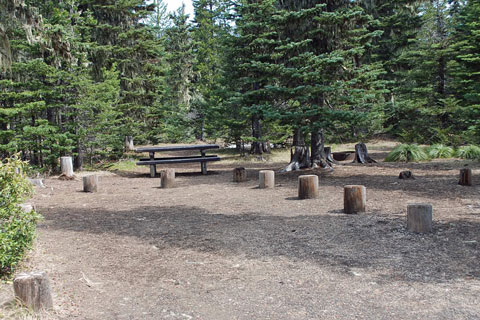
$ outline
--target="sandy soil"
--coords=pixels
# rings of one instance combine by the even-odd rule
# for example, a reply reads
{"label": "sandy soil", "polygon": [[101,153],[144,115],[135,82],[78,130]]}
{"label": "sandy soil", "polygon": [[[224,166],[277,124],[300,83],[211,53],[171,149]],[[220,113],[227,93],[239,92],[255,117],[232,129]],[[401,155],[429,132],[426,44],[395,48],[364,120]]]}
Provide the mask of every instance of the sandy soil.
{"label": "sandy soil", "polygon": [[[367,165],[339,164],[331,174],[316,170],[276,175],[276,189],[257,189],[258,170],[267,168],[280,169],[285,163],[248,162],[244,164],[248,170],[249,182],[232,183],[232,164],[209,164],[209,175],[201,176],[198,164],[177,166],[177,187],[172,189],[159,189],[159,178],[148,178],[148,168],[139,168],[137,172],[101,172],[99,193],[81,193],[82,181],[61,181],[53,177],[45,181],[47,188],[38,190],[33,202],[45,219],[40,225],[38,239],[25,270],[47,270],[53,288],[55,308],[47,317],[54,319],[480,319],[480,184],[470,187],[458,186],[458,172],[467,162],[450,160],[416,164],[379,164]],[[406,232],[406,208],[408,202],[428,202],[434,205],[434,232],[425,235]],[[355,215],[343,215],[343,187],[347,184],[364,184],[367,188],[367,213]],[[320,175],[320,199],[297,200],[297,176],[306,173]],[[398,180],[398,173],[406,169],[413,170],[417,180]],[[0,287],[4,301],[12,299],[11,284]],[[372,151],[373,158],[382,158],[386,153],[381,148]],[[480,176],[480,164],[469,163],[476,176]]]}

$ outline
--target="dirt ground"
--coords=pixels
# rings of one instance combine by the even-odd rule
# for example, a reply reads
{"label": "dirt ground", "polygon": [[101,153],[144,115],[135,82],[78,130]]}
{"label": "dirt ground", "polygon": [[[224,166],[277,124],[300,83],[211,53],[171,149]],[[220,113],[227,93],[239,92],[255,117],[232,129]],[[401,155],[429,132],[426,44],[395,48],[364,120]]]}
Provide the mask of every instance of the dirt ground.
{"label": "dirt ground", "polygon": [[[480,163],[450,160],[415,164],[393,164],[381,163],[368,165],[338,164],[332,173],[313,170],[276,175],[276,189],[258,189],[258,171],[263,168],[280,169],[285,163],[248,162],[242,164],[222,163],[209,164],[209,175],[200,175],[200,164],[177,165],[177,187],[161,190],[159,178],[148,178],[148,168],[140,168],[135,172],[101,172],[99,193],[83,193],[81,180],[61,181],[53,177],[45,180],[46,188],[38,189],[33,202],[45,219],[39,226],[35,247],[24,270],[47,270],[51,281],[55,307],[45,318],[61,319],[480,319]],[[414,234],[406,231],[406,203],[431,202],[434,208],[434,231],[430,234]],[[367,213],[355,215],[343,215],[343,185],[360,184],[367,186]],[[312,200],[297,200],[297,177],[301,174],[319,174],[321,198]],[[467,164],[474,169],[474,187],[458,186],[458,171]],[[244,183],[232,183],[232,168],[240,165],[247,167],[249,180]],[[13,295],[10,283],[0,287],[0,306],[6,307]],[[382,146],[369,146],[373,157],[380,160],[386,153]],[[399,171],[411,169],[417,180],[398,180]]]}

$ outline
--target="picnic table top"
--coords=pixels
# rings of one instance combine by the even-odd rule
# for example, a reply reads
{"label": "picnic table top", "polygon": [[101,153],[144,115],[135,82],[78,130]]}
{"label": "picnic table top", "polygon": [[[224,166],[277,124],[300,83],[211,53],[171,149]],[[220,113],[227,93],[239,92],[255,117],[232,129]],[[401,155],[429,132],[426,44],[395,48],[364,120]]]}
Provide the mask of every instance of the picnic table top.
{"label": "picnic table top", "polygon": [[194,150],[219,149],[219,146],[214,144],[208,144],[206,145],[199,145],[179,146],[157,147],[150,147],[138,148],[137,147],[136,152],[152,152],[173,151]]}

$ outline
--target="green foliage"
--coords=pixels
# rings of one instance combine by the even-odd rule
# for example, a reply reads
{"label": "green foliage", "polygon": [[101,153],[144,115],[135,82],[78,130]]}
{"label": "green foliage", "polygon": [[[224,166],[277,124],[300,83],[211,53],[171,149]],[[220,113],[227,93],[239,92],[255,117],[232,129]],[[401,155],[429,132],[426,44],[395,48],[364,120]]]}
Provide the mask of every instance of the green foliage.
{"label": "green foliage", "polygon": [[12,271],[22,258],[24,254],[30,247],[34,238],[35,232],[36,224],[40,217],[35,211],[26,212],[19,206],[33,193],[32,184],[20,173],[25,171],[27,163],[20,161],[16,156],[4,162],[0,162],[0,277],[7,275]]}
{"label": "green foliage", "polygon": [[450,158],[454,156],[456,151],[452,148],[441,144],[435,144],[426,148],[426,152],[429,157],[433,159],[436,158]]}
{"label": "green foliage", "polygon": [[385,159],[386,162],[412,162],[428,160],[429,158],[428,156],[422,148],[416,144],[401,144],[393,149],[387,156]]}
{"label": "green foliage", "polygon": [[480,147],[475,145],[467,145],[469,146],[464,146],[459,148],[457,152],[457,153],[460,158],[467,159],[476,159],[480,160]]}

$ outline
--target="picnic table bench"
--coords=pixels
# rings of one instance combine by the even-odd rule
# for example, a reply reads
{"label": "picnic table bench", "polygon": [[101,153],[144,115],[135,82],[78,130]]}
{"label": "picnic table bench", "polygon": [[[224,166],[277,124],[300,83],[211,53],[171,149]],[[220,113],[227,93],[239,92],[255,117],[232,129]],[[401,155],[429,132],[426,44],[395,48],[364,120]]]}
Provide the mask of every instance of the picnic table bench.
{"label": "picnic table bench", "polygon": [[[155,178],[156,172],[156,164],[184,163],[201,162],[201,170],[202,174],[207,174],[207,162],[212,161],[218,161],[221,159],[216,155],[206,155],[206,150],[213,149],[217,149],[220,147],[217,145],[210,144],[208,145],[201,145],[181,146],[159,147],[151,147],[137,148],[136,152],[149,152],[149,158],[142,158],[135,164],[140,165],[150,165],[150,176]],[[169,157],[155,158],[155,152],[180,151],[188,151],[191,150],[200,150],[200,156],[187,156]]]}

